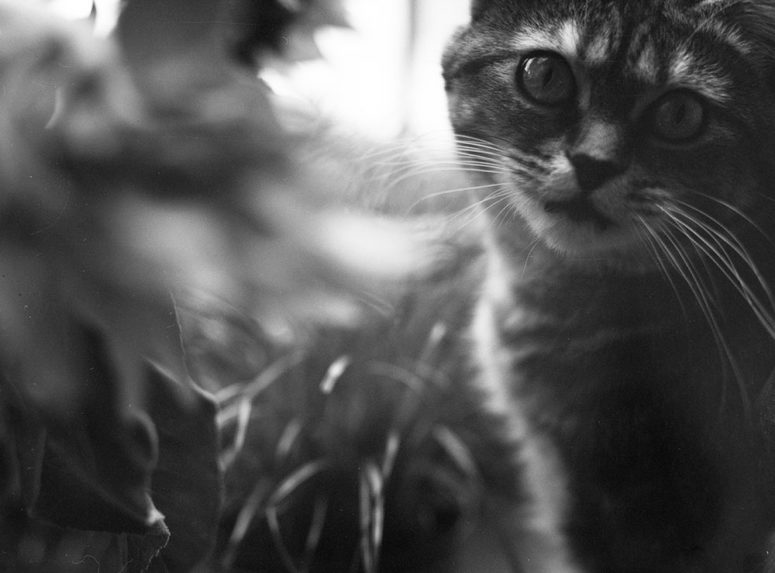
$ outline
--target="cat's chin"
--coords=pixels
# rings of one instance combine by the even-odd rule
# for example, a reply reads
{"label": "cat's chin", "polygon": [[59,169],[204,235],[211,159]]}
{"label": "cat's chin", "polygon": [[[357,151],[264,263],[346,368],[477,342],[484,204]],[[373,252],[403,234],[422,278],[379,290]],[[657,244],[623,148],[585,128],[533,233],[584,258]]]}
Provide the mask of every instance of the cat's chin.
{"label": "cat's chin", "polygon": [[588,266],[599,266],[615,268],[636,272],[643,272],[653,270],[654,266],[653,262],[640,244],[634,241],[628,242],[623,240],[601,241],[591,245],[582,245],[560,239],[554,236],[540,236],[540,238],[547,247],[560,258],[569,263]]}
{"label": "cat's chin", "polygon": [[550,251],[565,260],[582,264],[612,266],[637,270],[645,270],[652,267],[652,261],[636,231],[628,222],[618,222],[603,215],[585,218],[575,218],[538,207],[541,211],[536,210],[528,213],[523,213],[524,219],[532,232]]}

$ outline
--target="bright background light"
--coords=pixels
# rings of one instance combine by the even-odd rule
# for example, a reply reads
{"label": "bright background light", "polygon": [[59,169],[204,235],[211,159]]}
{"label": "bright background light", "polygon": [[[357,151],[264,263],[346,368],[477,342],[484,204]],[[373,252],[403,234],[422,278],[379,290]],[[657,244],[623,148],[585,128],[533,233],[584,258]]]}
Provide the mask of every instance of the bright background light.
{"label": "bright background light", "polygon": [[[67,18],[74,19],[85,19],[89,17],[92,6],[92,0],[46,0],[46,5],[56,12]],[[119,4],[120,0],[94,0],[97,7],[97,18],[95,24],[95,30],[97,34],[103,35],[107,35],[112,29],[118,16]]]}
{"label": "bright background light", "polygon": [[353,30],[332,29],[321,31],[316,39],[324,59],[299,64],[287,74],[293,83],[317,110],[356,130],[379,138],[399,135],[435,133],[447,129],[447,115],[440,65],[442,51],[452,31],[467,20],[469,0],[347,0],[346,5]]}
{"label": "bright background light", "polygon": [[[315,39],[323,58],[299,63],[281,70],[268,72],[265,79],[282,95],[305,108],[330,118],[340,127],[377,139],[391,138],[401,135],[443,134],[448,128],[440,64],[442,50],[452,31],[467,20],[469,0],[343,0],[353,30],[327,29],[319,31]],[[86,18],[91,8],[91,0],[49,0],[49,5],[58,12],[72,18]],[[105,34],[113,27],[117,13],[118,0],[97,0],[97,33]]]}

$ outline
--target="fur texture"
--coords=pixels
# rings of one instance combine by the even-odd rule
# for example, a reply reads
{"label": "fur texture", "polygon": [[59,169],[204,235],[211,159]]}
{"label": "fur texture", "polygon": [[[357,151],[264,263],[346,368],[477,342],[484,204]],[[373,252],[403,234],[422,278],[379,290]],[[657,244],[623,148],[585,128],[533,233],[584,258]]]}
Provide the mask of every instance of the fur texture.
{"label": "fur texture", "polygon": [[492,221],[487,238],[489,269],[474,325],[483,388],[491,395],[490,406],[510,421],[512,435],[524,445],[514,455],[527,468],[518,478],[533,500],[519,512],[513,538],[529,571],[648,572],[765,572],[766,540],[773,526],[773,466],[767,441],[772,432],[772,381],[775,368],[774,311],[770,289],[775,282],[772,238],[775,234],[772,161],[775,120],[772,104],[775,15],[770,3],[753,1],[480,1],[473,4],[471,23],[455,35],[444,57],[444,72],[461,158],[481,164],[480,176],[492,191],[478,199]]}

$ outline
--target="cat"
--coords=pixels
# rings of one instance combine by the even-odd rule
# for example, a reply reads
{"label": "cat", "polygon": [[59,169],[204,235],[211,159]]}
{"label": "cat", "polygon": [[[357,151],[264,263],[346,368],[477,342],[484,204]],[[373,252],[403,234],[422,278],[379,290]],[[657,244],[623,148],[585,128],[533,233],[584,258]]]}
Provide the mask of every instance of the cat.
{"label": "cat", "polygon": [[766,564],[768,536],[775,529],[773,464],[771,452],[775,325],[771,288],[775,283],[775,105],[775,4],[757,0],[670,0],[650,1],[562,0],[474,0],[470,23],[456,32],[445,53],[442,66],[461,162],[477,166],[486,192],[477,198],[488,221],[484,239],[489,263],[471,326],[478,383],[489,395],[488,406],[508,420],[521,486],[530,501],[502,511],[526,571],[638,573],[775,571],[774,563]]}

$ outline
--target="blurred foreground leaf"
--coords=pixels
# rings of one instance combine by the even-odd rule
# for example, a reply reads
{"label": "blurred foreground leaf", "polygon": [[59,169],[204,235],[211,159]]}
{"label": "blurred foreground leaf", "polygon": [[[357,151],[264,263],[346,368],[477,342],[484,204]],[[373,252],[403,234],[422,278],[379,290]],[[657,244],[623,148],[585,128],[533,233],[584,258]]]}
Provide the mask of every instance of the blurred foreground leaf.
{"label": "blurred foreground leaf", "polygon": [[215,423],[215,405],[212,399],[197,391],[193,407],[182,408],[173,385],[177,383],[157,371],[152,371],[149,383],[149,414],[154,422],[158,437],[159,461],[153,472],[151,488],[153,498],[173,534],[160,558],[170,571],[189,571],[208,555],[214,543],[221,506],[221,472],[218,463],[219,438]]}
{"label": "blurred foreground leaf", "polygon": [[[293,155],[297,139],[280,129],[264,86],[232,64],[222,18],[225,3],[206,0],[132,0],[126,5],[115,39],[96,38],[85,23],[69,23],[52,16],[37,4],[0,0],[0,273],[0,542],[13,551],[0,554],[0,569],[18,571],[92,571],[95,563],[104,570],[185,571],[204,559],[212,545],[221,502],[214,404],[191,383],[183,348],[177,302],[215,300],[248,315],[270,334],[312,321],[353,322],[377,285],[417,269],[418,243],[404,236],[400,225],[349,212],[324,195],[336,182],[321,180]],[[326,20],[310,1],[281,26]]]}
{"label": "blurred foreground leaf", "polygon": [[269,51],[281,53],[292,59],[308,59],[317,55],[314,40],[314,31],[327,26],[347,26],[344,9],[340,0],[225,0],[224,19],[231,24],[225,36],[228,48],[238,60],[245,64],[254,65],[262,53]]}

